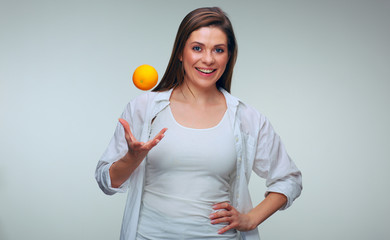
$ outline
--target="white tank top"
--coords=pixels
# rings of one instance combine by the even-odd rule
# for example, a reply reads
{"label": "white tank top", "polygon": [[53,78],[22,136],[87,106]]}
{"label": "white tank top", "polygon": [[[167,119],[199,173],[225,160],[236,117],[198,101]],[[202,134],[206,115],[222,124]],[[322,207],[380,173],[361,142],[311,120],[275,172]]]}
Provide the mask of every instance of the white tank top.
{"label": "white tank top", "polygon": [[153,124],[151,134],[152,138],[163,128],[168,128],[162,141],[149,152],[146,161],[146,173],[144,190],[137,235],[137,239],[236,239],[237,235],[235,229],[222,234],[216,232],[227,224],[219,224],[211,225],[209,215],[213,212],[212,205],[221,202],[230,201],[229,189],[231,181],[235,178],[236,156],[233,132],[226,112],[221,121],[215,127],[204,129],[194,129],[183,126],[176,122],[169,106],[156,116]]}

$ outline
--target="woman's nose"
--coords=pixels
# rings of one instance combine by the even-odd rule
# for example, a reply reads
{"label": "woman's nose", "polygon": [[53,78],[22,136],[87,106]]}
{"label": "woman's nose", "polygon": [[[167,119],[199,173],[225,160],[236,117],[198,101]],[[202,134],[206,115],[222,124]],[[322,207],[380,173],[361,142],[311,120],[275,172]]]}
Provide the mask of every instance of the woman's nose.
{"label": "woman's nose", "polygon": [[203,54],[203,58],[202,59],[205,64],[209,65],[213,64],[215,60],[213,54],[210,52],[206,52]]}

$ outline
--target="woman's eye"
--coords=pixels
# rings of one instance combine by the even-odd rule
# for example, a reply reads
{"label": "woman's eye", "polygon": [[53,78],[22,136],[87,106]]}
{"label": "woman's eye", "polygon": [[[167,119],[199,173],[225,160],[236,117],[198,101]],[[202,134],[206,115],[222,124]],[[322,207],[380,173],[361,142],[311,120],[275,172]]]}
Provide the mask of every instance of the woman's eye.
{"label": "woman's eye", "polygon": [[219,48],[218,47],[215,51],[218,53],[223,53],[225,51],[223,49]]}
{"label": "woman's eye", "polygon": [[195,46],[194,48],[193,46],[193,50],[198,51],[202,50],[201,49],[199,46]]}

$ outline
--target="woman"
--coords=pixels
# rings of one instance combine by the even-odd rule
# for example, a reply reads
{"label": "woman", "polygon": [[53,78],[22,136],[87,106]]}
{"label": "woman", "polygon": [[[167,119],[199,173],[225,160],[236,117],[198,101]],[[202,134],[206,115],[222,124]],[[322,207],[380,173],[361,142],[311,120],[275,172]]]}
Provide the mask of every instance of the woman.
{"label": "woman", "polygon": [[[224,13],[218,8],[200,8],[191,12],[183,19],[177,34],[171,58],[165,74],[155,89],[132,100],[125,109],[120,119],[113,138],[98,164],[96,171],[96,178],[101,189],[108,195],[129,190],[121,233],[121,239],[259,239],[257,226],[279,209],[286,209],[301,192],[301,174],[289,157],[281,141],[266,118],[255,110],[229,94],[233,69],[237,54],[236,42],[231,23]],[[252,170],[265,179],[268,188],[263,201],[253,208],[249,197],[248,184]]]}

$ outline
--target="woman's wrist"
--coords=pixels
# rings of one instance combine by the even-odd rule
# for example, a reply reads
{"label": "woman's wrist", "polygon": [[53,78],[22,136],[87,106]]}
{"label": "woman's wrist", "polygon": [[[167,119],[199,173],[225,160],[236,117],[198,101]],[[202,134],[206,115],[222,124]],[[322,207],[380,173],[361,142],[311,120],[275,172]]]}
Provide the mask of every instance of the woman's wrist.
{"label": "woman's wrist", "polygon": [[[133,155],[132,157],[130,152],[127,152],[123,157],[112,164],[109,170],[111,181],[111,183],[112,187],[117,188],[128,178],[137,167],[139,164],[136,159],[134,159]],[[142,160],[138,162],[140,162],[143,160],[141,159]]]}
{"label": "woman's wrist", "polygon": [[270,192],[264,200],[247,214],[251,220],[250,221],[251,223],[251,227],[255,228],[263,222],[274,213],[279,210],[282,206],[284,206],[287,201],[287,197],[284,195],[279,193],[271,192]]}
{"label": "woman's wrist", "polygon": [[257,219],[256,215],[250,212],[246,214],[242,214],[245,220],[244,221],[244,225],[242,225],[243,229],[242,231],[250,231],[254,229],[259,225]]}

